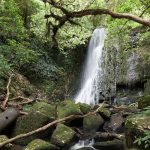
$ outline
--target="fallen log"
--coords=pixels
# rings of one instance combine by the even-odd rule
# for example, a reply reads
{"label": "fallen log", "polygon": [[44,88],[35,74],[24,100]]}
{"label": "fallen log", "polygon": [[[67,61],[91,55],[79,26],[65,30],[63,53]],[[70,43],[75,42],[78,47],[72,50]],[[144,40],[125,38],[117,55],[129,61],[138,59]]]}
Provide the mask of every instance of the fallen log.
{"label": "fallen log", "polygon": [[111,140],[115,139],[115,138],[120,140],[124,140],[125,136],[122,134],[111,133],[105,132],[97,132],[94,137],[95,141],[100,141],[98,140],[104,141]]}
{"label": "fallen log", "polygon": [[0,114],[0,132],[1,132],[8,127],[11,123],[17,119],[19,115],[20,115],[19,110],[18,110],[14,108],[10,108],[4,111],[4,112]]}
{"label": "fallen log", "polygon": [[52,126],[56,124],[61,123],[65,121],[79,118],[82,118],[89,115],[96,114],[99,110],[99,109],[103,107],[104,103],[102,103],[95,111],[87,113],[88,114],[82,115],[71,115],[61,119],[59,119],[49,123],[46,125],[37,129],[27,133],[21,134],[9,139],[10,140],[3,141],[5,142],[0,143],[0,148],[1,148],[7,144],[19,139],[26,137],[27,137],[36,133],[38,133],[47,129]]}

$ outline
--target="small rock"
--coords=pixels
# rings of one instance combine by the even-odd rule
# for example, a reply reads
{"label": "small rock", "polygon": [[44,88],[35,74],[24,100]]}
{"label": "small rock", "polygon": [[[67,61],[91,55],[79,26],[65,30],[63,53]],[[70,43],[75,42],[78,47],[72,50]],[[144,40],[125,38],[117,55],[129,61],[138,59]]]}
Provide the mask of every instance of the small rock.
{"label": "small rock", "polygon": [[61,147],[63,147],[70,144],[74,138],[75,136],[75,131],[73,130],[69,127],[62,124],[58,124],[52,135],[51,140],[52,143]]}
{"label": "small rock", "polygon": [[27,147],[23,150],[57,150],[58,148],[54,145],[50,143],[40,139],[36,139],[32,141],[26,146]]}
{"label": "small rock", "polygon": [[102,117],[98,114],[92,114],[94,115],[89,115],[85,117],[84,116],[83,123],[83,129],[90,132],[90,131],[93,132],[91,131],[96,131],[103,125],[104,121]]}

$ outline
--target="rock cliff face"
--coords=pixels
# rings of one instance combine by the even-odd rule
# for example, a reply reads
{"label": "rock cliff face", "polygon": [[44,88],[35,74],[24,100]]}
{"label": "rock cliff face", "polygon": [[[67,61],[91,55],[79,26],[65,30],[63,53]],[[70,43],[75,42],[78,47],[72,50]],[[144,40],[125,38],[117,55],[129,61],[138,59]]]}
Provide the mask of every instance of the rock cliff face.
{"label": "rock cliff face", "polygon": [[139,41],[138,40],[135,46],[131,43],[123,44],[123,39],[113,38],[115,39],[109,38],[112,37],[108,34],[105,44],[105,49],[103,55],[103,71],[102,92],[105,97],[110,98],[110,97],[125,98],[128,94],[128,99],[133,99],[140,96],[150,94],[150,87],[149,89],[150,81],[150,70],[147,68],[150,68],[150,47],[149,43],[140,44],[138,43]]}

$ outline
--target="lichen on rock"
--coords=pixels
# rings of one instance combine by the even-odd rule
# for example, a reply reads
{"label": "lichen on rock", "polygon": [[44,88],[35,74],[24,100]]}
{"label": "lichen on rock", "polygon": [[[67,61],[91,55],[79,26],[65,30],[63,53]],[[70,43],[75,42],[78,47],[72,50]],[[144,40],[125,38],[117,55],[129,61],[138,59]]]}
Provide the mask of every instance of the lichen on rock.
{"label": "lichen on rock", "polygon": [[50,143],[40,139],[36,139],[32,141],[26,146],[27,147],[23,150],[57,150],[57,147],[54,145]]}
{"label": "lichen on rock", "polygon": [[61,147],[63,147],[69,144],[70,144],[70,142],[74,139],[75,135],[75,131],[73,130],[69,127],[62,124],[58,124],[55,130],[52,135],[51,140],[52,143]]}

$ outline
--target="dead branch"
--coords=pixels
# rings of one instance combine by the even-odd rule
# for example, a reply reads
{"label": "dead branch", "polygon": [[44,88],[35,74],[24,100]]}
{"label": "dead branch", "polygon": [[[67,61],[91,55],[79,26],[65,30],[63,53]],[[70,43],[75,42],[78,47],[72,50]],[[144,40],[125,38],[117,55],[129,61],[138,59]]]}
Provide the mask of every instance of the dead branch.
{"label": "dead branch", "polygon": [[16,97],[15,97],[9,100],[9,101],[20,100],[21,98],[21,100],[34,101],[30,99],[22,96],[18,96]]}
{"label": "dead branch", "polygon": [[97,132],[94,137],[95,140],[104,139],[106,140],[107,138],[107,140],[110,139],[116,138],[121,140],[124,139],[124,135],[122,134],[111,133],[105,132]]}
{"label": "dead branch", "polygon": [[79,118],[83,118],[83,117],[96,114],[99,110],[101,108],[102,108],[104,103],[102,103],[95,111],[87,113],[88,114],[82,115],[71,115],[61,119],[56,120],[52,122],[51,122],[44,126],[30,132],[18,135],[10,139],[0,143],[0,148],[1,148],[7,144],[12,142],[21,138],[27,137],[36,133],[38,133],[45,130],[54,125],[65,121]]}
{"label": "dead branch", "polygon": [[7,90],[6,96],[5,100],[4,100],[2,105],[3,107],[4,108],[5,108],[7,103],[9,99],[10,91],[10,86],[12,78],[14,75],[15,74],[11,74],[8,80],[8,83],[6,88]]}
{"label": "dead branch", "polygon": [[[24,102],[18,102],[17,105],[23,105],[35,102],[35,99],[32,99],[21,96],[16,97],[9,100],[11,101],[20,100],[27,100]],[[12,104],[7,104],[10,105]]]}

